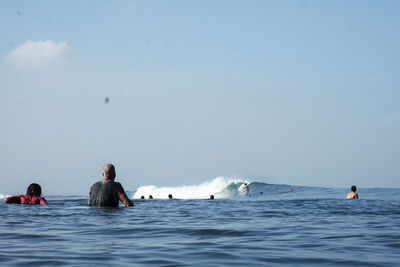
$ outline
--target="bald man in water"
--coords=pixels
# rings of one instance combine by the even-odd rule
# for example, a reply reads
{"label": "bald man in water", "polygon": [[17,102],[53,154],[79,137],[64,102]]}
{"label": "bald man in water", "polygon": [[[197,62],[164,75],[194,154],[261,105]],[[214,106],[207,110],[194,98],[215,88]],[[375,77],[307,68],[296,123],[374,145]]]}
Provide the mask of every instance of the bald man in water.
{"label": "bald man in water", "polygon": [[134,206],[127,196],[122,186],[119,182],[113,182],[116,176],[115,167],[111,164],[106,164],[103,169],[103,179],[92,186],[90,190],[88,204],[89,206],[106,207],[119,207],[119,200],[126,206]]}

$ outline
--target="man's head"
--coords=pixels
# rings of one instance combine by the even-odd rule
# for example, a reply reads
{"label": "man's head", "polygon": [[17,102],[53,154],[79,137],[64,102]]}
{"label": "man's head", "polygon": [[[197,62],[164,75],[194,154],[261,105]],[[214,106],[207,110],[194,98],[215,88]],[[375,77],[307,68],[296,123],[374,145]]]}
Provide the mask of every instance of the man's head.
{"label": "man's head", "polygon": [[116,176],[115,169],[115,167],[111,164],[106,164],[103,169],[103,178],[106,180],[114,180]]}
{"label": "man's head", "polygon": [[27,189],[27,193],[26,194],[30,196],[34,196],[39,197],[41,196],[41,189],[40,185],[36,184],[37,183],[33,183],[29,185]]}
{"label": "man's head", "polygon": [[356,190],[357,190],[355,185],[353,185],[352,187],[351,185],[351,190],[352,192],[356,192]]}

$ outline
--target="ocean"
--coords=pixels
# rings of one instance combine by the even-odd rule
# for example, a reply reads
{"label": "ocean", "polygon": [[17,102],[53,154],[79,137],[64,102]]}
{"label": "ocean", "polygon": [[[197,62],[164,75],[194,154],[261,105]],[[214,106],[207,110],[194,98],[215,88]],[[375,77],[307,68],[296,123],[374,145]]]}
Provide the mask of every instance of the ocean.
{"label": "ocean", "polygon": [[[308,265],[329,266],[400,266],[400,189],[358,188],[359,200],[345,200],[348,189],[281,185],[235,180],[219,177],[207,183],[182,187],[167,187],[145,186],[128,193],[134,203],[135,207],[103,208],[91,208],[87,206],[87,196],[44,196],[50,204],[33,206],[4,203],[5,195],[0,195],[0,266],[194,266],[273,266],[280,265],[291,266]],[[170,192],[175,199],[166,199]],[[243,188],[243,182],[248,182],[248,188]],[[211,194],[215,196],[214,200],[208,199]],[[151,193],[155,199],[147,199]],[[142,194],[146,199],[140,199]]]}

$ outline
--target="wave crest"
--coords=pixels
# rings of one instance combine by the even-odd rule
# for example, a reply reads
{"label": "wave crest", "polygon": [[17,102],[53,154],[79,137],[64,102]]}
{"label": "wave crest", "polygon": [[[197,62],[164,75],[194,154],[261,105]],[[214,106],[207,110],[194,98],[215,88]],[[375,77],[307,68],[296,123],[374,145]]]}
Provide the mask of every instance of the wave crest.
{"label": "wave crest", "polygon": [[172,194],[174,198],[183,199],[200,199],[209,198],[211,194],[218,198],[227,198],[235,196],[244,196],[247,192],[239,187],[244,183],[249,183],[248,181],[241,178],[229,178],[220,176],[210,181],[208,181],[198,185],[194,185],[173,187],[158,187],[154,185],[148,185],[139,187],[133,195],[133,198],[139,199],[142,196],[148,197],[146,196],[151,195],[155,198],[162,199],[167,199],[169,194]]}

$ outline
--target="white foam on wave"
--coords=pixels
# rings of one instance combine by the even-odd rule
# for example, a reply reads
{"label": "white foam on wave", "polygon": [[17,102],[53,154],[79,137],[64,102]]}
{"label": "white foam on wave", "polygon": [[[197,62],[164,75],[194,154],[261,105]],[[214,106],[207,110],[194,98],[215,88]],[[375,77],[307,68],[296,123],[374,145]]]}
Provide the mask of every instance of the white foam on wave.
{"label": "white foam on wave", "polygon": [[4,199],[10,196],[8,195],[6,195],[0,194],[0,199]]}
{"label": "white foam on wave", "polygon": [[134,194],[132,198],[139,198],[144,195],[146,199],[151,194],[154,198],[163,199],[167,199],[169,194],[173,194],[173,198],[184,199],[200,199],[209,198],[211,194],[218,198],[225,198],[229,196],[223,191],[227,186],[233,183],[242,183],[247,181],[240,178],[229,178],[220,176],[210,181],[208,181],[198,185],[193,185],[173,187],[158,187],[154,185],[148,185],[139,187]]}

